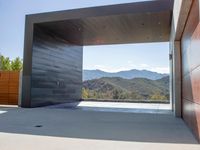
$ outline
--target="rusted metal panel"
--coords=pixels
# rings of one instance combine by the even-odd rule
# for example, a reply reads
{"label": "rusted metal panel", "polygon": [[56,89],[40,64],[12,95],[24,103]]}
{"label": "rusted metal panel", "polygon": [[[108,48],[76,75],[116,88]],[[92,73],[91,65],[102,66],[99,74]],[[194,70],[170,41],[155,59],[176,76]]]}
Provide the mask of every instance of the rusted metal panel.
{"label": "rusted metal panel", "polygon": [[189,16],[187,22],[183,35],[181,45],[182,43],[182,97],[182,108],[183,112],[182,114],[185,121],[191,129],[196,137],[200,142],[200,58],[199,60],[200,52],[200,30],[199,9],[199,0],[194,0]]}
{"label": "rusted metal panel", "polygon": [[19,83],[19,72],[17,71],[0,71],[0,104],[7,105],[17,105],[18,103],[18,99]]}

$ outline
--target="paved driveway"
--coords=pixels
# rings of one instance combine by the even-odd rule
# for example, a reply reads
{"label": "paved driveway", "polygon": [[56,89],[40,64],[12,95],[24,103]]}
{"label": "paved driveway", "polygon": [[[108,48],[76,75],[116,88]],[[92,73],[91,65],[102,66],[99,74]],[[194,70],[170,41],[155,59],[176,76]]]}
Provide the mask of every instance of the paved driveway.
{"label": "paved driveway", "polygon": [[34,150],[38,149],[59,150],[73,149],[78,150],[128,150],[138,149],[145,150],[145,149],[152,150],[170,149],[179,150],[177,149],[186,150],[199,150],[200,146],[195,139],[182,120],[183,119],[176,118],[171,114],[156,114],[152,113],[148,114],[144,113],[122,112],[113,112],[76,109],[59,108],[53,107],[46,108],[41,108],[26,109],[18,108],[0,108],[0,150]]}

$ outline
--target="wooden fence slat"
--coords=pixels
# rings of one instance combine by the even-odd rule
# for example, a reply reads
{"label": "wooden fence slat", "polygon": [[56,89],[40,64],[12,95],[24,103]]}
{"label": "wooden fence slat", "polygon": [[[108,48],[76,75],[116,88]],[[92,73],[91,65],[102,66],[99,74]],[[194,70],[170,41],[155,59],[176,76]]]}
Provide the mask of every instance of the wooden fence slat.
{"label": "wooden fence slat", "polygon": [[8,88],[9,84],[8,86],[8,81],[0,81],[0,93],[5,93],[3,94],[8,93]]}
{"label": "wooden fence slat", "polygon": [[5,72],[0,71],[0,81],[10,80],[9,79],[9,72],[5,71]]}
{"label": "wooden fence slat", "polygon": [[9,94],[8,103],[10,105],[17,105],[18,103],[17,98],[18,100],[18,94]]}
{"label": "wooden fence slat", "polygon": [[10,80],[9,84],[8,88],[9,87],[8,91],[9,89],[9,93],[16,94],[18,94],[18,90],[19,84],[18,82],[11,82]]}
{"label": "wooden fence slat", "polygon": [[7,105],[17,105],[18,103],[18,99],[19,83],[19,74],[21,74],[17,71],[0,71],[0,104]]}
{"label": "wooden fence slat", "polygon": [[7,93],[5,94],[0,94],[0,104],[4,104],[2,105],[8,104],[8,94]]}
{"label": "wooden fence slat", "polygon": [[10,72],[9,77],[9,81],[13,81],[18,82],[19,78],[19,72]]}

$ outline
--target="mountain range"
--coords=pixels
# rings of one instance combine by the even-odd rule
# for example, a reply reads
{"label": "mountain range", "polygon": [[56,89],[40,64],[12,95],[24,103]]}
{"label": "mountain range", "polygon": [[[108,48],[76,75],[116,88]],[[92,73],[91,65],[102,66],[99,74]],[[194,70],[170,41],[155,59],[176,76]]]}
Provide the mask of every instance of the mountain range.
{"label": "mountain range", "polygon": [[169,100],[169,76],[166,76],[160,79],[154,80],[153,80],[145,78],[140,78],[126,79],[119,77],[103,77],[98,79],[88,80],[83,82],[83,98],[88,99],[117,99],[146,100]]}
{"label": "mountain range", "polygon": [[95,79],[98,79],[104,77],[118,77],[126,79],[140,78],[144,78],[152,80],[157,80],[162,78],[166,76],[168,76],[168,74],[164,74],[150,71],[146,70],[142,70],[132,69],[132,70],[116,72],[114,73],[107,72],[100,70],[83,70],[83,81]]}

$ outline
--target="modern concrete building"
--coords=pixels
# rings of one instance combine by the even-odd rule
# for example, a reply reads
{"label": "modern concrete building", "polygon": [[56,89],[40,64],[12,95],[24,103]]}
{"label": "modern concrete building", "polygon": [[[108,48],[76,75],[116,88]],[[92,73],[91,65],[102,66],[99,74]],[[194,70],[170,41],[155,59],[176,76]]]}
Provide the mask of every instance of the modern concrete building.
{"label": "modern concrete building", "polygon": [[173,109],[175,116],[182,117],[199,140],[200,138],[200,49],[197,47],[200,46],[200,0],[157,0],[153,1],[148,1],[125,4],[97,7],[79,9],[28,15],[26,17],[25,41],[24,50],[24,64],[23,73],[22,94],[21,107],[34,107],[80,100],[81,96],[82,78],[82,64],[83,46],[88,45],[116,44],[131,43],[136,43],[159,42],[169,41],[170,53],[171,81],[171,99],[173,103]]}

